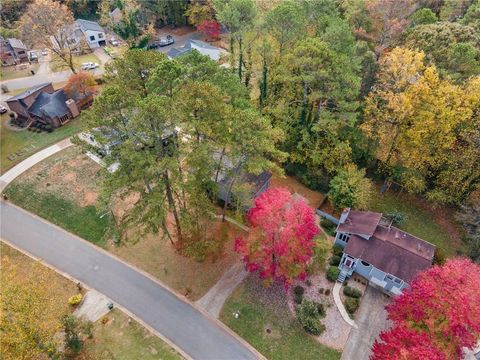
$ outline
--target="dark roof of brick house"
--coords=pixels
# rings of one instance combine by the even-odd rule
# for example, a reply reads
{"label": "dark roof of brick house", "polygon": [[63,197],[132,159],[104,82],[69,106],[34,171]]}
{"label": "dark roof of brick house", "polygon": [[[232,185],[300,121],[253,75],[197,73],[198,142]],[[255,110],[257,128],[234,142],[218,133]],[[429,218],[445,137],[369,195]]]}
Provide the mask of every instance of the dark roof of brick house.
{"label": "dark roof of brick house", "polygon": [[42,89],[50,85],[52,83],[44,83],[32,87],[25,91],[21,93],[11,97],[8,99],[7,100],[7,104],[8,102],[9,101],[16,100],[20,100],[25,98],[31,95],[37,91]]}
{"label": "dark roof of brick house", "polygon": [[32,105],[28,110],[31,113],[41,118],[46,117],[50,118],[61,117],[67,114],[69,114],[69,110],[66,104],[67,98],[62,88],[50,94],[50,93],[43,92],[39,94]]}
{"label": "dark roof of brick house", "polygon": [[[376,230],[379,224],[382,217],[381,213],[366,211],[358,211],[346,209],[342,215],[340,222],[338,226],[337,231],[345,233],[357,234],[361,234],[369,236],[372,236]],[[342,219],[345,214],[346,218],[344,222],[342,222]]]}
{"label": "dark roof of brick house", "polygon": [[[344,250],[348,254],[371,264],[382,271],[389,273],[409,283],[413,280],[418,273],[430,267],[432,263],[435,249],[434,245],[392,226],[377,225],[376,229],[372,235],[368,240],[356,235],[351,236]],[[355,229],[353,229],[352,233],[356,233]]]}

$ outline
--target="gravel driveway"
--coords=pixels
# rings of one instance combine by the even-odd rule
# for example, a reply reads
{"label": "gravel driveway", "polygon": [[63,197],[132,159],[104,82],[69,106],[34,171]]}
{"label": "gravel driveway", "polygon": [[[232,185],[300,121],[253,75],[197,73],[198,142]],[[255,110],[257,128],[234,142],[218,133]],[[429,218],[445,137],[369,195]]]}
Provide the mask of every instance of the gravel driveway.
{"label": "gravel driveway", "polygon": [[343,360],[368,360],[371,354],[371,348],[378,335],[381,331],[386,329],[390,326],[390,322],[387,318],[387,314],[384,307],[389,303],[390,299],[380,291],[370,286],[368,286],[362,299],[360,307],[355,317],[355,321],[359,329],[352,328],[341,358]]}

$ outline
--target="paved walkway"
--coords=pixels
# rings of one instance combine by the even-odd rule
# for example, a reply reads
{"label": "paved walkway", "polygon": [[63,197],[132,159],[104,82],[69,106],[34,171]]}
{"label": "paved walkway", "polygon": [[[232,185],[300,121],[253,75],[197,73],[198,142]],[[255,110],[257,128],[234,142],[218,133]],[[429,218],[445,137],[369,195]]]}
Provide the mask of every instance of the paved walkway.
{"label": "paved walkway", "polygon": [[79,318],[82,318],[89,321],[94,322],[106,315],[110,310],[108,307],[108,305],[113,302],[102,294],[94,290],[89,290],[84,296],[83,300],[78,308],[75,310],[74,315]]}
{"label": "paved walkway", "polygon": [[342,302],[340,296],[340,292],[342,285],[341,283],[337,282],[336,281],[332,292],[333,294],[334,301],[336,306],[340,312],[345,322],[346,322],[354,328],[356,329],[358,328],[354,321],[351,319]]}
{"label": "paved walkway", "polygon": [[2,192],[10,182],[11,182],[17,177],[32,167],[36,164],[40,162],[54,154],[72,145],[72,144],[69,138],[67,138],[32,155],[15,166],[9,170],[0,177],[0,192]]}
{"label": "paved walkway", "polygon": [[200,307],[207,312],[216,318],[218,318],[224,303],[238,285],[245,279],[248,274],[245,270],[243,264],[239,261],[233,265],[207,293],[195,303]]}
{"label": "paved walkway", "polygon": [[120,260],[103,250],[5,201],[0,201],[1,219],[0,228],[2,240],[40,259],[60,272],[67,274],[91,288],[101,292],[137,319],[148,326],[187,357],[203,360],[238,360],[263,358],[257,351],[219,322],[194,307],[185,299],[178,296],[152,277]]}
{"label": "paved walkway", "polygon": [[385,305],[389,303],[389,298],[380,291],[368,285],[362,298],[361,303],[356,315],[356,322],[358,326],[351,331],[341,358],[343,360],[369,360],[371,353],[371,348],[375,340],[380,332],[387,329],[390,326],[385,309]]}

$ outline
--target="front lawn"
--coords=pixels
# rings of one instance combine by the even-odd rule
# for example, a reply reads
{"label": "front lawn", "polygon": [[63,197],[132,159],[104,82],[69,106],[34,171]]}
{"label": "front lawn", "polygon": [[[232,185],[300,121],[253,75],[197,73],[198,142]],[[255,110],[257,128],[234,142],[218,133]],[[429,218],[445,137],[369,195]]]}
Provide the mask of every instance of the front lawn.
{"label": "front lawn", "polygon": [[[93,326],[93,337],[86,340],[82,351],[79,355],[78,359],[142,359],[151,360],[155,359],[176,360],[183,359],[168,344],[148,331],[138,323],[117,309],[115,309],[105,316],[105,320],[99,319]],[[42,322],[54,323],[60,320],[63,315],[72,313],[74,308],[68,304],[69,297],[79,292],[74,283],[16,250],[0,242],[0,251],[2,266],[0,277],[3,285],[6,276],[14,276],[13,280],[20,284],[26,284],[39,278],[43,279],[48,286],[48,297],[45,301],[44,311],[40,314]],[[52,327],[50,337],[58,331],[58,327]],[[2,310],[8,305],[1,302]],[[6,359],[13,358],[5,352]],[[43,359],[48,357],[38,357]]]}
{"label": "front lawn", "polygon": [[43,148],[47,147],[63,139],[71,136],[82,130],[82,120],[81,116],[71,121],[63,126],[56,129],[51,133],[44,132],[38,133],[25,130],[15,131],[8,128],[7,123],[9,120],[8,116],[3,116],[0,129],[0,159],[1,165],[0,170],[2,174],[7,170],[31,155],[37,152]]}
{"label": "front lawn", "polygon": [[[100,204],[99,198],[100,184],[103,172],[101,167],[81,152],[80,147],[72,146],[44,160],[21,175],[5,190],[10,201],[46,219],[71,232],[104,248],[128,262],[137,266],[154,276],[169,286],[193,300],[197,300],[208,291],[239,257],[233,250],[234,238],[241,232],[232,225],[216,220],[209,224],[208,232],[211,237],[224,245],[216,257],[209,257],[201,262],[180,254],[176,246],[171,244],[168,239],[162,239],[161,234],[148,234],[137,239],[138,228],[127,229],[127,237],[122,245],[114,245],[109,232],[104,235],[111,219],[111,213]],[[136,196],[118,200],[113,209],[117,220]]]}
{"label": "front lawn", "polygon": [[85,351],[91,359],[105,359],[128,360],[132,359],[153,360],[161,359],[164,360],[178,360],[183,358],[177,352],[159,338],[153,335],[138,323],[130,318],[118,309],[114,310],[98,321],[94,324],[93,333],[93,338],[86,343]]}
{"label": "front lawn", "polygon": [[22,66],[15,67],[17,66],[2,66],[0,69],[0,78],[2,81],[32,76],[31,71],[32,70],[36,73],[39,67],[39,63],[33,63],[31,64],[27,64],[26,68]]}
{"label": "front lawn", "polygon": [[[331,360],[340,358],[340,352],[321,344],[305,333],[299,322],[291,314],[286,303],[286,297],[282,285],[269,289],[264,289],[257,278],[251,275],[238,287],[226,302],[220,315],[220,319],[228,326],[247,341],[270,360],[313,359]],[[234,316],[239,313],[238,319]]]}
{"label": "front lawn", "polygon": [[99,246],[105,246],[104,234],[108,226],[109,218],[108,216],[101,217],[102,213],[101,210],[92,205],[81,207],[70,200],[62,197],[52,192],[38,192],[33,184],[25,183],[16,183],[9,186],[5,192],[9,200],[29,211],[34,213],[59,226]]}
{"label": "front lawn", "polygon": [[[73,62],[76,69],[80,70],[82,63],[91,62],[99,64],[101,67],[101,62],[98,58],[94,53],[84,54],[85,55],[74,56]],[[60,59],[56,55],[52,54],[52,59],[49,65],[51,70],[54,72],[65,71],[71,69],[65,63],[65,62]]]}

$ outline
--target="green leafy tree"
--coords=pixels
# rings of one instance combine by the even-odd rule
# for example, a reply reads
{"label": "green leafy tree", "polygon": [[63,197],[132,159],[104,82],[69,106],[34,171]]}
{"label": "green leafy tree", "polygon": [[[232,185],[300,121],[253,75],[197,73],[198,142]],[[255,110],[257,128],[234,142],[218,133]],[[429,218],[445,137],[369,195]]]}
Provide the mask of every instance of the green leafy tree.
{"label": "green leafy tree", "polygon": [[267,13],[265,22],[266,24],[266,28],[270,35],[277,41],[280,55],[283,54],[285,48],[291,44],[305,33],[306,18],[302,8],[298,3],[291,1],[284,1]]}
{"label": "green leafy tree", "polygon": [[[451,63],[452,56],[457,52],[455,48],[458,50],[458,44],[469,44],[467,51],[468,53],[460,57],[463,64],[473,61],[479,62],[480,34],[474,28],[457,23],[443,22],[432,24],[416,26],[407,36],[405,42],[406,46],[411,49],[424,51],[428,60],[432,61],[438,68],[449,74],[456,74],[459,79],[464,79],[471,75],[471,66],[462,67],[458,67]],[[466,47],[466,45],[461,46]]]}
{"label": "green leafy tree", "polygon": [[339,170],[336,176],[331,181],[328,196],[335,208],[339,210],[347,207],[361,209],[366,209],[370,200],[373,186],[370,180],[365,177],[365,169],[357,169],[354,165],[350,165],[343,169]]}
{"label": "green leafy tree", "polygon": [[480,30],[480,1],[478,0],[474,0],[473,2],[467,10],[464,16],[461,20],[461,24],[470,26],[474,28],[478,33]]}
{"label": "green leafy tree", "polygon": [[427,8],[421,8],[413,13],[411,17],[411,26],[414,27],[419,25],[432,24],[437,22],[438,20],[437,16],[435,14],[431,9]]}
{"label": "green leafy tree", "polygon": [[254,23],[256,15],[256,8],[255,3],[251,0],[213,0],[214,7],[217,15],[217,19],[225,26],[226,26],[230,33],[230,52],[233,57],[235,41],[239,47],[237,51],[238,57],[237,66],[239,78],[242,79],[244,49],[243,44],[244,37],[246,32]]}

